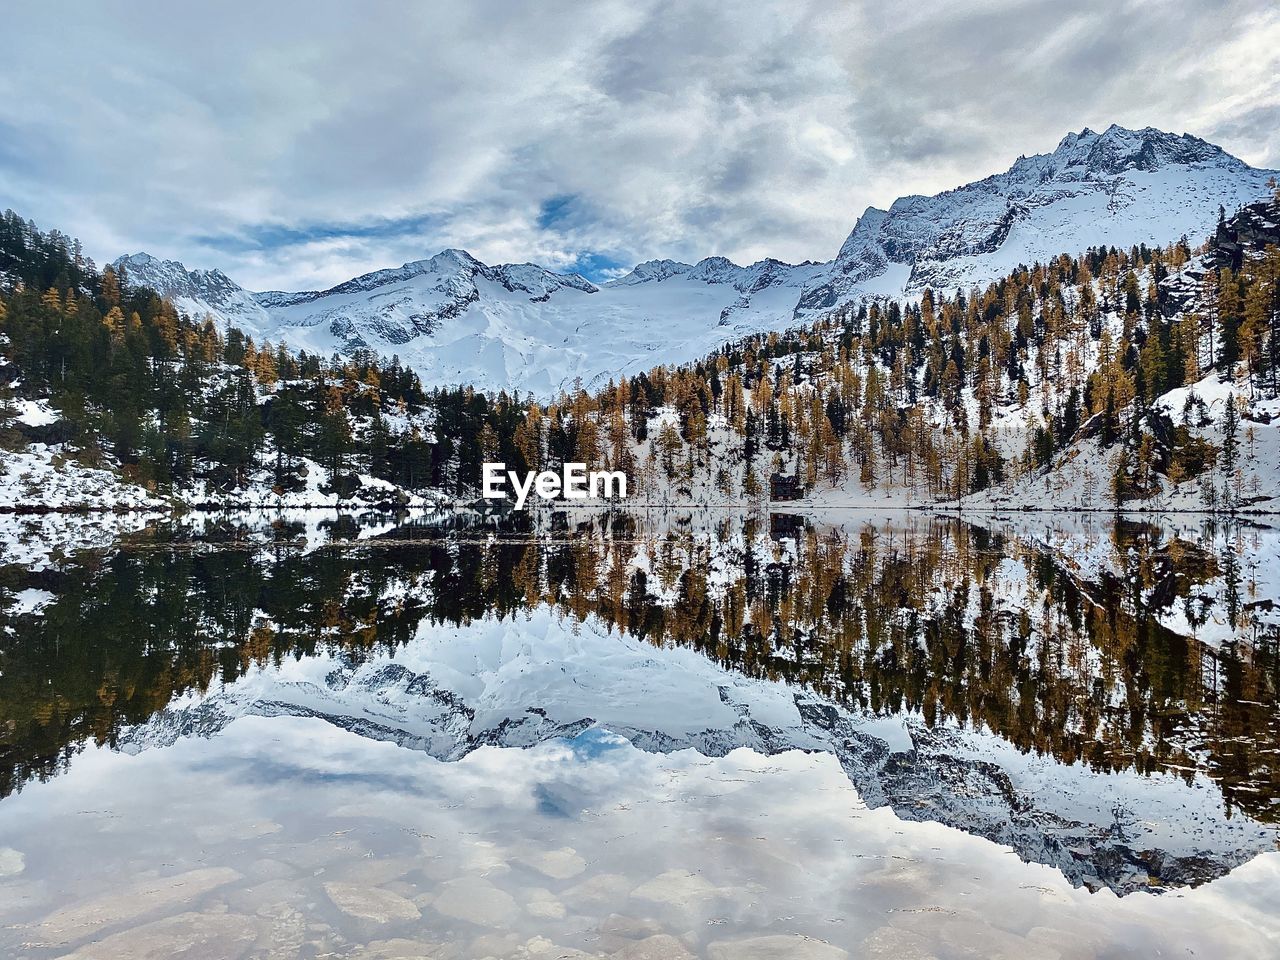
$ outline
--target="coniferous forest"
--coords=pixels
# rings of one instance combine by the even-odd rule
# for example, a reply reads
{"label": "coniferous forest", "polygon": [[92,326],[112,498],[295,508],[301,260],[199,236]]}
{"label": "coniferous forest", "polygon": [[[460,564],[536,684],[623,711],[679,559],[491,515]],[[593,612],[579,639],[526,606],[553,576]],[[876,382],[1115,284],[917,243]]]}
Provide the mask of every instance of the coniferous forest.
{"label": "coniferous forest", "polygon": [[[760,334],[727,344],[697,364],[666,367],[555,398],[491,396],[467,387],[424,386],[412,369],[367,350],[327,358],[255,341],[239,330],[190,315],[110,266],[98,270],[76,241],[7,212],[0,226],[0,345],[6,370],[0,436],[10,450],[32,442],[57,445],[79,464],[117,467],[125,480],[191,501],[219,500],[256,485],[282,495],[314,488],[345,498],[372,480],[389,501],[417,492],[467,500],[476,495],[483,461],[502,461],[518,472],[578,461],[626,471],[640,495],[662,501],[788,499],[825,490],[907,492],[920,501],[954,501],[1010,484],[1034,482],[1070,465],[1078,497],[1116,504],[1165,497],[1193,486],[1202,507],[1235,510],[1269,498],[1258,462],[1258,418],[1249,405],[1280,395],[1280,239],[1256,225],[1274,222],[1277,201],[1221,216],[1216,235],[1193,247],[1188,239],[1163,247],[1097,248],[1024,267],[981,289],[923,293],[917,300],[867,299],[781,333]],[[45,402],[58,413],[46,424],[15,423],[14,415],[23,400]],[[1231,386],[1226,402],[1211,410],[1202,393],[1205,379]]]}
{"label": "coniferous forest", "polygon": [[81,252],[79,244],[55,230],[46,233],[9,211],[0,222],[0,352],[14,385],[1,400],[12,412],[17,397],[45,397],[62,414],[55,424],[27,430],[25,438],[10,424],[2,436],[11,447],[29,440],[68,445],[84,463],[116,462],[127,479],[161,491],[202,481],[217,492],[245,486],[255,465],[266,464],[270,485],[286,493],[304,484],[298,467],[304,458],[324,468],[326,484],[339,492],[350,489],[359,472],[410,490],[465,492],[480,469],[482,439],[515,464],[521,458],[512,441],[521,412],[506,396],[492,398],[468,389],[425,389],[414,372],[370,352],[347,358],[313,356],[255,342],[235,328],[218,329],[211,320],[184,316],[152,290],[134,286],[109,266],[100,271]]}

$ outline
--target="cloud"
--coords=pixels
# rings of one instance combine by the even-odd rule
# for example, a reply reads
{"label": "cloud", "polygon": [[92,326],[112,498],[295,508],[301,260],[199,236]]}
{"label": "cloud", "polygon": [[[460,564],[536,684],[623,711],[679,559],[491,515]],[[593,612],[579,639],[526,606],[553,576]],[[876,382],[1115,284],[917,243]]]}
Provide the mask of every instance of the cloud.
{"label": "cloud", "polygon": [[530,260],[603,277],[650,257],[829,259],[866,205],[885,206],[901,194],[936,192],[1005,168],[1020,154],[1050,150],[1066,131],[1117,123],[1197,132],[1257,165],[1280,166],[1280,13],[1266,0],[1227,3],[1010,0],[901,4],[634,0],[626,3],[513,5],[494,1],[463,4],[336,3],[219,5],[22,3],[5,12],[10,45],[0,77],[0,201],[43,223],[79,235],[99,260],[141,249],[201,266],[219,266],[250,288],[320,286],[457,245],[490,262]]}

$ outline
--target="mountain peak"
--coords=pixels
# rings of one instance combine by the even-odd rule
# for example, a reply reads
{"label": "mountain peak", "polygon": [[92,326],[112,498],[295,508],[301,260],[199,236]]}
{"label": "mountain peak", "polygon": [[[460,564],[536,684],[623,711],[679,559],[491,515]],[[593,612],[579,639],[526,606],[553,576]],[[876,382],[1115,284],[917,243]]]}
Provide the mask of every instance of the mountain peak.
{"label": "mountain peak", "polygon": [[598,292],[598,288],[578,273],[559,273],[533,263],[526,262],[517,264],[503,264],[491,270],[492,278],[503,284],[509,290],[526,292],[540,298],[548,297],[557,290],[568,288],[588,293]]}
{"label": "mountain peak", "polygon": [[163,261],[144,251],[140,251],[133,254],[119,257],[111,264],[116,267],[122,266],[147,266],[157,263],[171,263],[174,261]]}
{"label": "mountain peak", "polygon": [[188,271],[184,264],[178,261],[162,259],[144,251],[140,251],[133,254],[119,257],[111,264],[117,271],[124,270],[136,284],[143,284],[155,287],[158,282],[180,283],[188,278]]}
{"label": "mountain peak", "polygon": [[610,282],[613,285],[626,286],[649,282],[659,282],[672,277],[686,274],[694,269],[693,265],[679,261],[668,259],[654,259],[637,264],[629,274]]}
{"label": "mountain peak", "polygon": [[219,270],[190,270],[180,261],[163,259],[142,251],[130,255],[118,257],[111,265],[118,271],[123,270],[130,283],[135,286],[149,286],[167,296],[182,296],[191,286],[199,284],[202,278],[226,278]]}
{"label": "mountain peak", "polygon": [[801,304],[818,308],[833,304],[873,278],[889,275],[896,264],[906,280],[898,289],[918,291],[926,286],[951,288],[989,281],[993,273],[1096,245],[1162,244],[1183,235],[1204,236],[1213,229],[1219,204],[1231,209],[1263,196],[1270,171],[1258,170],[1198,137],[1146,127],[1134,130],[1113,123],[1100,133],[1087,127],[1066,135],[1052,153],[1020,157],[1004,172],[930,197],[909,195],[896,200],[887,212],[868,207],[839,251],[834,281],[817,288]]}
{"label": "mountain peak", "polygon": [[178,308],[192,316],[211,315],[230,321],[252,333],[260,332],[267,320],[267,316],[250,293],[242,288],[219,269],[188,269],[182,262],[160,258],[143,251],[117,258],[112,265],[123,272],[130,287],[148,287],[173,301]]}
{"label": "mountain peak", "polygon": [[1172,164],[1190,165],[1205,164],[1241,169],[1247,166],[1220,148],[1201,139],[1184,133],[1180,135],[1149,126],[1138,129],[1129,129],[1113,123],[1100,134],[1085,126],[1079,133],[1069,133],[1059,143],[1053,153],[1046,156],[1020,160],[1012,169],[1017,170],[1019,164],[1039,166],[1041,161],[1048,161],[1055,169],[1055,173],[1073,169],[1096,175],[1116,175],[1128,170],[1151,172]]}
{"label": "mountain peak", "polygon": [[192,315],[210,314],[319,355],[369,348],[397,354],[429,383],[461,383],[550,393],[567,383],[648,368],[654,361],[683,362],[705,355],[733,334],[788,327],[810,315],[873,297],[909,297],[927,287],[947,291],[988,283],[1018,267],[1094,246],[1162,245],[1183,235],[1202,239],[1216,227],[1218,206],[1231,210],[1271,195],[1270,171],[1256,170],[1195,136],[1113,125],[1068,133],[1053,152],[1021,157],[1002,172],[933,196],[902,195],[886,209],[867,207],[833,262],[791,266],[769,258],[743,267],[716,255],[691,264],[671,259],[651,259],[599,288],[575,273],[560,273],[534,263],[485,264],[463,249],[446,248],[425,259],[368,273],[321,291],[248,294],[216,271],[192,270],[141,252],[120,259],[131,284],[155,287]]}
{"label": "mountain peak", "polygon": [[702,280],[708,282],[731,282],[739,276],[743,271],[742,267],[723,256],[713,256],[701,259],[687,275],[693,279]]}
{"label": "mountain peak", "polygon": [[1082,128],[1078,133],[1068,132],[1060,141],[1054,152],[1064,152],[1081,142],[1090,143],[1099,140],[1113,142],[1123,139],[1157,136],[1177,139],[1177,135],[1149,126],[1138,129],[1127,128],[1112,122],[1100,133],[1087,126]]}
{"label": "mountain peak", "polygon": [[441,251],[425,262],[442,265],[453,264],[463,268],[471,268],[479,266],[483,266],[482,262],[463,249],[450,247]]}

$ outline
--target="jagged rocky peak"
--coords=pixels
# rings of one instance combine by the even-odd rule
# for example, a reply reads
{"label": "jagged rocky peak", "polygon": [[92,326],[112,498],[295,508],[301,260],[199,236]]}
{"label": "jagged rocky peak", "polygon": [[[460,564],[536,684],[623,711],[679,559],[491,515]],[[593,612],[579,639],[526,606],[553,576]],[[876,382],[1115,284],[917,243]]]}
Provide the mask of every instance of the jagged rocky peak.
{"label": "jagged rocky peak", "polygon": [[146,252],[140,251],[134,254],[120,257],[111,264],[118,270],[122,268],[129,270],[142,272],[151,271],[159,273],[172,272],[175,267],[185,275],[186,271],[184,265],[176,261],[164,260],[156,257]]}
{"label": "jagged rocky peak", "polygon": [[636,266],[629,274],[612,282],[612,285],[626,286],[664,281],[676,277],[684,277],[688,280],[717,285],[726,284],[744,292],[752,288],[759,288],[784,279],[793,266],[773,258],[767,258],[747,266],[742,266],[723,256],[709,256],[692,265],[668,259],[647,261]]}
{"label": "jagged rocky peak", "polygon": [[477,277],[499,284],[511,292],[522,291],[537,296],[545,296],[558,289],[567,287],[593,293],[597,288],[579,274],[560,274],[531,263],[489,266],[462,249],[448,248],[429,258],[407,262],[399,267],[379,270],[364,274],[325,290],[296,293],[271,292],[258,295],[259,302],[266,306],[284,306],[331,296],[367,292],[395,284],[402,284],[421,277],[441,289],[452,288],[461,293],[472,294]]}
{"label": "jagged rocky peak", "polygon": [[[865,246],[868,238],[877,234],[882,228],[889,215],[888,211],[869,205],[856,221],[853,229],[839,251],[836,262],[846,261]],[[901,198],[895,202],[895,206],[909,199],[927,199],[917,196],[907,198]]]}
{"label": "jagged rocky peak", "polygon": [[509,290],[527,292],[536,297],[546,297],[560,289],[572,289],[587,293],[597,293],[599,288],[578,273],[558,273],[535,264],[526,262],[518,264],[503,264],[493,269],[494,277]]}
{"label": "jagged rocky peak", "polygon": [[643,262],[635,266],[631,272],[622,277],[612,281],[612,285],[626,286],[649,282],[658,282],[676,276],[687,274],[694,269],[693,265],[669,259],[656,259]]}
{"label": "jagged rocky peak", "polygon": [[1150,172],[1168,164],[1216,163],[1236,168],[1244,167],[1243,162],[1228,154],[1219,147],[1199,138],[1186,134],[1179,135],[1159,130],[1150,126],[1134,130],[1113,124],[1100,134],[1086,127],[1078,133],[1069,133],[1050,156],[1062,162],[1062,169],[1077,167],[1096,173],[1113,174],[1133,169]]}
{"label": "jagged rocky peak", "polygon": [[179,262],[157,258],[148,253],[140,251],[134,254],[118,258],[110,264],[118,274],[123,274],[126,280],[134,286],[148,286],[165,296],[174,296],[174,291],[187,288],[192,284],[184,265]]}
{"label": "jagged rocky peak", "polygon": [[120,257],[111,265],[123,274],[130,285],[149,287],[172,300],[181,308],[196,313],[206,309],[243,319],[258,313],[253,296],[219,269],[188,269],[179,261],[161,259],[145,252]]}
{"label": "jagged rocky peak", "polygon": [[449,276],[463,275],[469,277],[486,270],[486,266],[463,249],[448,248],[427,259],[406,262],[399,267],[377,270],[361,275],[325,290],[293,295],[314,297],[368,291],[390,284],[403,282],[422,275],[437,274]]}
{"label": "jagged rocky peak", "polygon": [[712,256],[699,261],[687,274],[690,279],[699,280],[709,283],[731,283],[738,280],[744,268],[722,256]]}
{"label": "jagged rocky peak", "polygon": [[446,248],[427,260],[404,265],[406,268],[417,266],[427,267],[433,269],[445,269],[452,267],[459,269],[483,269],[484,264],[465,250],[458,248]]}
{"label": "jagged rocky peak", "polygon": [[211,286],[228,286],[237,290],[242,289],[217,268],[207,270],[197,269],[189,270],[179,261],[161,259],[145,252],[140,252],[119,258],[111,264],[118,271],[123,271],[130,282],[136,286],[143,285],[151,287],[164,295],[174,295],[190,290],[206,290]]}
{"label": "jagged rocky peak", "polygon": [[1065,136],[1052,153],[1020,157],[1005,172],[932,196],[909,195],[897,199],[887,211],[868,207],[845,242],[836,260],[833,278],[808,295],[813,304],[826,305],[851,295],[852,287],[884,273],[893,263],[907,268],[906,293],[931,286],[951,287],[985,283],[1019,265],[1101,244],[1165,243],[1183,236],[1207,236],[1214,228],[1219,204],[1232,209],[1261,197],[1270,171],[1256,170],[1216,146],[1194,136],[1173,134],[1150,127],[1134,130],[1112,124],[1100,134],[1088,128]]}

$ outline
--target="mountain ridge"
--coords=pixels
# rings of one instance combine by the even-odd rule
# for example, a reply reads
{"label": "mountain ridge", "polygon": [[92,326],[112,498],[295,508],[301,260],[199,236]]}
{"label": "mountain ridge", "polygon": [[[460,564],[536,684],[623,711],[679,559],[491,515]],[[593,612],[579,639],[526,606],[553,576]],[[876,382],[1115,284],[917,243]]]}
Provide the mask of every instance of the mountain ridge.
{"label": "mountain ridge", "polygon": [[1065,135],[1052,153],[1019,157],[1007,170],[932,196],[903,195],[886,210],[868,206],[832,261],[790,264],[769,257],[744,267],[717,255],[690,264],[672,259],[646,260],[618,279],[598,285],[573,272],[560,273],[533,263],[488,265],[463,250],[449,248],[428,258],[354,277],[324,290],[249,292],[218,270],[187,270],[183,264],[139,253],[116,260],[132,280],[160,289],[182,309],[243,327],[252,335],[323,354],[369,349],[399,356],[427,381],[551,394],[579,380],[589,387],[663,363],[693,362],[736,335],[779,329],[868,297],[913,297],[927,287],[956,290],[992,281],[1017,266],[1096,246],[1162,245],[1188,235],[1196,239],[1211,232],[1221,206],[1232,210],[1265,195],[1273,171],[1256,169],[1205,140],[1146,127],[1133,131],[1113,124],[1100,134],[1087,128]]}

